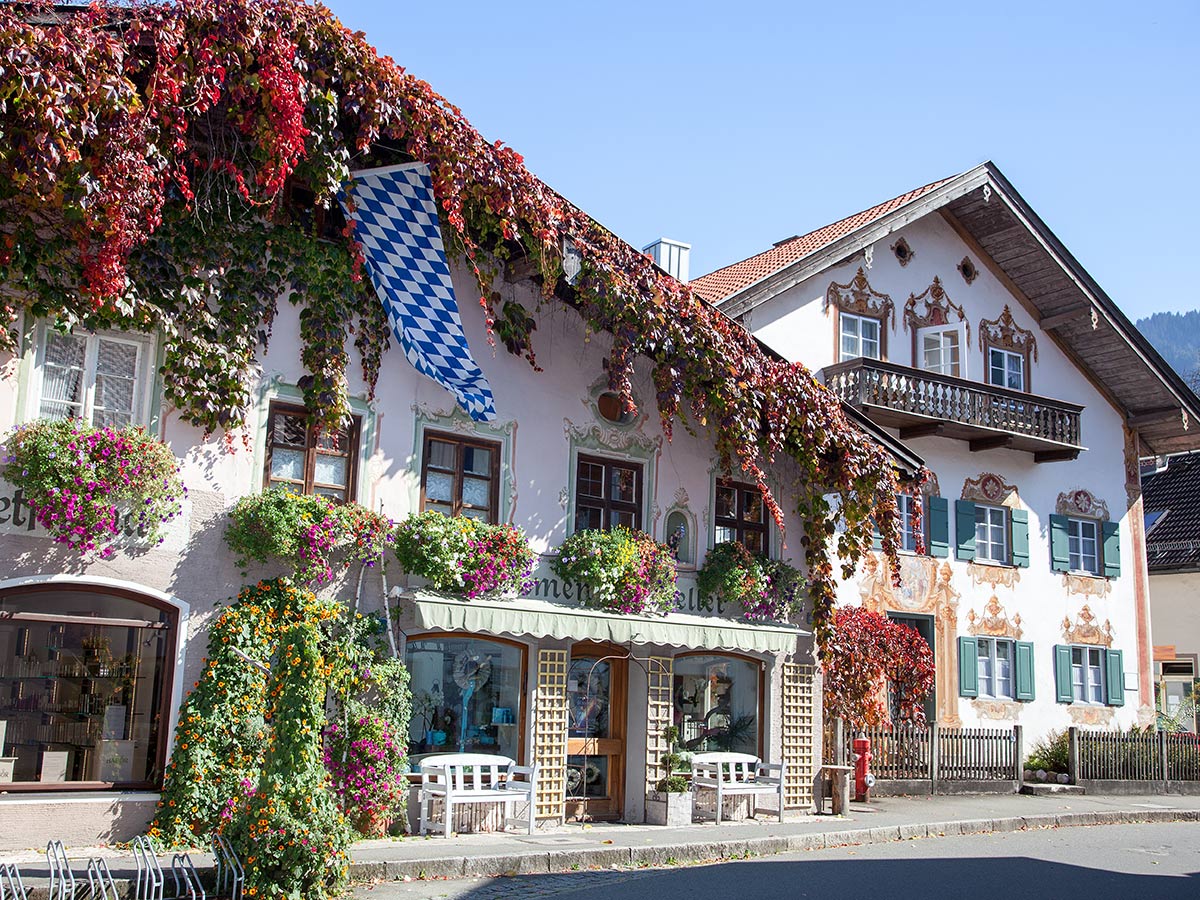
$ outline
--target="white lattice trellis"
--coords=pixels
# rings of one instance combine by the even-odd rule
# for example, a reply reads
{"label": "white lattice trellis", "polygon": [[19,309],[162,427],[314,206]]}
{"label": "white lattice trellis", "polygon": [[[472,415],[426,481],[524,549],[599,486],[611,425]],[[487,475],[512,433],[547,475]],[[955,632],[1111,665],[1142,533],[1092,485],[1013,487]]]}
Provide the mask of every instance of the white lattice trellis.
{"label": "white lattice trellis", "polygon": [[814,743],[814,666],[786,662],[782,668],[782,751],[785,768],[785,806],[789,808],[803,808],[813,803],[812,788],[815,774]]}
{"label": "white lattice trellis", "polygon": [[537,818],[558,818],[563,815],[566,791],[566,770],[568,723],[567,673],[569,661],[568,651],[544,649],[539,651],[534,716],[533,759],[539,766],[535,814]]}
{"label": "white lattice trellis", "polygon": [[664,733],[672,719],[672,686],[673,660],[668,657],[649,657],[647,672],[646,782],[648,791],[653,790],[658,781],[667,774],[660,760],[670,749]]}

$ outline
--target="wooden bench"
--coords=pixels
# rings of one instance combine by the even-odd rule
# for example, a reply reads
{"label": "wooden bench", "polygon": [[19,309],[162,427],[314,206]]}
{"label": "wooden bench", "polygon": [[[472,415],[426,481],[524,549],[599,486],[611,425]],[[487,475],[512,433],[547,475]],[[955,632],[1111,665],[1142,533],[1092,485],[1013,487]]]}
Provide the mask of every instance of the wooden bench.
{"label": "wooden bench", "polygon": [[758,757],[748,754],[725,752],[703,752],[692,755],[692,773],[691,784],[693,793],[703,790],[713,790],[716,794],[716,824],[722,823],[723,801],[726,796],[753,795],[773,795],[777,797],[779,821],[783,822],[784,800],[784,767],[780,764],[765,764]]}
{"label": "wooden bench", "polygon": [[[435,829],[430,820],[434,800],[440,798],[444,801],[443,832],[448,838],[453,830],[454,807],[463,804],[498,803],[504,806],[503,828],[508,828],[510,820],[526,825],[530,835],[534,833],[534,802],[538,766],[518,766],[513,759],[499,755],[463,753],[430,756],[420,761],[421,779],[419,790],[419,833],[424,834]],[[528,802],[527,819],[513,817],[511,807],[521,801]],[[515,780],[515,776],[524,776],[524,780]]]}

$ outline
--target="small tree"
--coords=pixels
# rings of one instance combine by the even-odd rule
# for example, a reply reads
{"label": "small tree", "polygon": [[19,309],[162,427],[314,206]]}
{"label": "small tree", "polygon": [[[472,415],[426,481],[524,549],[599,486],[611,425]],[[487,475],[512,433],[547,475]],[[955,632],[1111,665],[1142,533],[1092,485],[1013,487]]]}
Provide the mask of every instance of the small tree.
{"label": "small tree", "polygon": [[[824,704],[826,716],[843,719],[851,728],[860,729],[896,721],[925,725],[923,703],[934,687],[934,670],[932,652],[918,631],[862,607],[843,607],[836,612],[832,636],[823,648]],[[894,699],[894,719],[887,702],[889,688]]]}

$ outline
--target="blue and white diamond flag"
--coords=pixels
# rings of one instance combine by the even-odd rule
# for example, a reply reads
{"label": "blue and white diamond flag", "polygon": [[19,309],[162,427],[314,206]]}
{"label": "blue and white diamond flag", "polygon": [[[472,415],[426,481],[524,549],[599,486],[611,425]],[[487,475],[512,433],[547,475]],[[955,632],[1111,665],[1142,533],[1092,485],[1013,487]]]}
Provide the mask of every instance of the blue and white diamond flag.
{"label": "blue and white diamond flag", "polygon": [[429,168],[422,162],[355,172],[349,189],[355,209],[345,211],[355,224],[355,236],[362,246],[368,271],[393,330],[411,364],[454,394],[465,411],[475,420],[489,421],[496,417],[492,393],[485,375],[473,359],[463,331],[443,243]]}

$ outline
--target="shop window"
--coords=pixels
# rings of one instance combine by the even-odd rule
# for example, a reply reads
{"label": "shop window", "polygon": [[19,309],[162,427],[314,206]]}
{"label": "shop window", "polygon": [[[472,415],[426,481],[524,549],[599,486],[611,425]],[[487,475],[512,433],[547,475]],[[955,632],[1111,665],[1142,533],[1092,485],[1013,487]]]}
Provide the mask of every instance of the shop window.
{"label": "shop window", "polygon": [[522,685],[524,669],[524,649],[517,645],[482,639],[446,636],[417,638],[408,642],[405,654],[414,704],[409,732],[409,754],[414,763],[427,754],[451,752],[477,752],[503,755],[519,760],[522,713]]}
{"label": "shop window", "polygon": [[155,788],[162,776],[177,618],[174,611],[121,595],[56,587],[52,589],[26,588],[0,595],[0,757],[13,760],[12,789],[45,789],[46,785],[76,784],[93,788],[105,784],[136,788]]}
{"label": "shop window", "polygon": [[575,530],[606,529],[622,526],[637,530],[643,528],[642,501],[642,466],[638,463],[582,455],[578,457],[576,473],[576,503]]}
{"label": "shop window", "polygon": [[132,424],[145,424],[145,401],[150,374],[150,346],[148,340],[107,334],[65,334],[42,328],[38,351],[38,391],[36,413],[39,418],[56,419],[77,418],[97,426],[123,427]]}
{"label": "shop window", "polygon": [[494,524],[498,521],[498,499],[500,448],[498,443],[427,431],[424,441],[422,477],[422,509],[437,511],[449,516],[462,515]]}
{"label": "shop window", "polygon": [[741,543],[752,554],[767,555],[769,550],[766,511],[761,492],[756,485],[736,482],[718,482],[716,486],[715,503],[715,524],[714,543],[734,541]]}
{"label": "shop window", "polygon": [[675,658],[673,664],[673,722],[679,730],[681,747],[692,752],[711,751],[743,752],[759,756],[759,739],[761,700],[760,687],[760,667],[756,662],[736,657],[716,655],[684,655]]}
{"label": "shop window", "polygon": [[313,426],[310,414],[304,408],[273,402],[269,410],[266,468],[266,487],[281,488],[301,494],[317,494],[342,502],[355,499],[355,474],[357,470],[360,420],[354,416],[349,427],[332,434],[317,431]]}

